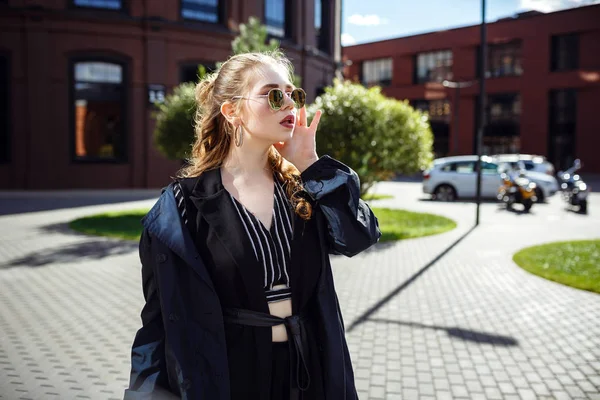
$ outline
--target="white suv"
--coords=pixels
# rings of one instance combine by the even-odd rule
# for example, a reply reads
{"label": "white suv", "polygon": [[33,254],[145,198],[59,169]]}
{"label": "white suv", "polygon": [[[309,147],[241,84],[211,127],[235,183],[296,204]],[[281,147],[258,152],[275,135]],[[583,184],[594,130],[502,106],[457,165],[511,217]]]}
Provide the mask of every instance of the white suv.
{"label": "white suv", "polygon": [[[472,198],[476,196],[477,173],[476,168],[477,156],[473,155],[459,156],[441,158],[434,160],[434,164],[432,168],[423,173],[423,192],[431,195],[433,199],[444,201],[453,201],[458,198]],[[493,159],[487,156],[482,156],[481,160],[482,166],[482,173],[481,196],[487,198],[496,198],[498,190],[502,182],[501,175],[497,164],[493,162]]]}

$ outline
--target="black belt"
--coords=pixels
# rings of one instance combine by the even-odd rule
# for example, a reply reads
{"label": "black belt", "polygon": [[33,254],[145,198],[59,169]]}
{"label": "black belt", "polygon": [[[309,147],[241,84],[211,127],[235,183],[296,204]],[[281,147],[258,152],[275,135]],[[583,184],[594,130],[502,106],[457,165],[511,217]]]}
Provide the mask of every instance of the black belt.
{"label": "black belt", "polygon": [[[310,320],[304,315],[293,315],[285,318],[281,318],[270,314],[244,309],[232,308],[224,309],[224,322],[242,325],[260,327],[272,327],[278,325],[284,324],[288,335],[292,340],[288,340],[291,355],[295,349],[295,368],[290,368],[291,379],[295,371],[297,388],[303,391],[307,390],[310,384],[310,376],[307,364],[307,355],[308,349],[306,323]],[[296,399],[300,397],[298,393],[292,386],[291,391],[291,399]],[[301,375],[304,370],[305,380],[306,384],[303,384]]]}

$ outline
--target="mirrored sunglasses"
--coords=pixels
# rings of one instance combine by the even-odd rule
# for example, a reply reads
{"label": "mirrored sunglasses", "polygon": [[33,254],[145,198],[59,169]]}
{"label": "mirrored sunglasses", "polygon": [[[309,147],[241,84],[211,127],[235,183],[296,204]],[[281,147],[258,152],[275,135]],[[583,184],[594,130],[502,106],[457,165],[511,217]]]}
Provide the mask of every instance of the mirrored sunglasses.
{"label": "mirrored sunglasses", "polygon": [[[284,93],[281,89],[273,88],[266,94],[268,101],[269,105],[273,110],[277,110],[281,109],[284,105],[285,100]],[[300,109],[305,105],[306,99],[306,94],[304,90],[300,88],[295,88],[289,95],[293,102],[294,102],[295,108]]]}

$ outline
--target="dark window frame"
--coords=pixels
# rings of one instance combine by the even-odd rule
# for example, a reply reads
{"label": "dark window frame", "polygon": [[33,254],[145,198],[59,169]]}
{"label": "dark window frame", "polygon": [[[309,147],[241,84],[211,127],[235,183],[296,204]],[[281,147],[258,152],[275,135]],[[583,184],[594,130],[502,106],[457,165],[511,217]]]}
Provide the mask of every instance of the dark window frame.
{"label": "dark window frame", "polygon": [[[129,88],[130,80],[129,76],[131,61],[129,58],[123,56],[92,53],[83,53],[69,57],[68,64],[68,88],[69,126],[69,155],[71,164],[125,164],[129,163],[130,155],[129,125],[131,108],[129,106]],[[124,150],[122,158],[112,158],[112,159],[97,157],[77,158],[76,153],[75,124],[75,68],[76,64],[86,62],[102,62],[120,65],[122,69],[122,77],[123,95],[121,101],[121,107],[123,114],[123,135],[121,144]]]}
{"label": "dark window frame", "polygon": [[[579,33],[568,33],[570,34],[552,35],[550,42],[550,68],[551,72],[573,71],[579,68],[580,44],[580,37]],[[559,54],[560,48],[559,42],[563,40],[567,41],[570,40],[574,41],[572,48],[567,47],[567,53],[565,56],[565,60],[572,60],[571,62],[567,61],[563,67],[559,65],[562,59]],[[569,50],[572,50],[573,54],[568,54]]]}
{"label": "dark window frame", "polygon": [[226,19],[225,0],[217,0],[217,21],[216,22],[205,20],[193,18],[187,18],[183,16],[184,4],[184,0],[179,0],[179,18],[184,21],[189,22],[200,23],[204,24],[217,25],[223,24]]}
{"label": "dark window frame", "polygon": [[184,80],[184,69],[194,67],[197,73],[198,66],[203,65],[206,69],[207,74],[212,72],[216,70],[216,61],[208,61],[204,60],[200,61],[188,61],[190,60],[179,63],[178,67],[179,71],[179,83],[192,82],[188,80]]}
{"label": "dark window frame", "polygon": [[[447,80],[452,80],[453,78],[454,55],[452,49],[448,48],[444,49],[440,49],[429,51],[421,52],[414,54],[413,59],[413,84],[423,84],[433,82],[441,82],[446,79]],[[442,53],[449,53],[450,57],[445,60],[450,59],[452,64],[448,67],[450,71],[446,71],[446,77],[440,81],[427,79],[426,77],[419,77],[419,56],[425,55],[436,54],[440,54]]]}
{"label": "dark window frame", "polygon": [[[268,36],[278,39],[293,39],[293,33],[294,23],[292,11],[293,2],[290,0],[276,0],[284,3],[284,19],[283,24],[284,32],[283,36],[275,35],[268,31]],[[267,32],[269,26],[267,22],[267,0],[262,1],[263,6],[262,17],[263,24],[267,27]]]}
{"label": "dark window frame", "polygon": [[69,8],[79,10],[87,10],[103,12],[114,13],[128,13],[129,9],[129,0],[119,0],[121,3],[121,7],[118,9],[99,7],[81,5],[75,4],[76,0],[69,0]]}
{"label": "dark window frame", "polygon": [[6,69],[4,75],[0,79],[6,79],[6,91],[2,94],[3,98],[6,115],[5,121],[0,121],[4,126],[0,126],[0,131],[4,129],[4,134],[0,138],[0,145],[4,145],[4,150],[0,150],[0,165],[12,163],[12,125],[10,95],[11,97],[11,57],[10,53],[0,51],[0,57],[4,60]]}
{"label": "dark window frame", "polygon": [[[485,95],[485,124],[482,139],[482,148],[486,146],[486,140],[498,142],[504,140],[507,142],[516,140],[520,144],[522,129],[521,130],[522,108],[522,96],[520,92],[502,92],[498,93],[490,93]],[[512,104],[512,109],[513,113],[506,113],[506,108],[502,110],[500,115],[492,118],[492,109],[495,104],[505,105]],[[479,120],[480,116],[479,111],[480,97],[476,95],[474,118],[476,133],[479,126]],[[473,139],[473,152],[477,153],[476,134]],[[515,134],[509,135],[510,134],[499,135],[495,133],[499,132],[505,132],[510,133],[512,128]],[[519,103],[518,113],[514,112],[515,103]],[[491,153],[499,153],[492,149]],[[484,148],[483,153],[488,154]],[[510,151],[499,151],[501,153]]]}
{"label": "dark window frame", "polygon": [[[548,160],[553,163],[557,169],[565,169],[570,167],[572,162],[576,157],[575,156],[577,141],[577,98],[578,91],[574,88],[566,88],[564,89],[553,89],[548,92],[548,127],[547,148]],[[572,156],[572,160],[567,161],[559,159],[559,155],[555,154],[555,149],[554,142],[557,136],[567,136],[566,131],[572,131],[568,135],[573,140],[570,144],[573,152]],[[562,111],[571,118],[563,121],[558,121],[559,113],[556,97],[561,93],[568,97],[565,101],[566,106]],[[564,150],[565,143],[558,147]]]}
{"label": "dark window frame", "polygon": [[[383,58],[369,59],[364,60],[361,62],[360,77],[361,83],[365,86],[376,86],[387,87],[392,85],[393,79],[393,68],[394,64],[393,57],[381,57]],[[365,79],[365,63],[372,62],[376,62],[387,61],[388,59],[390,62],[390,75],[389,79],[387,79],[376,81],[367,82]]]}
{"label": "dark window frame", "polygon": [[[486,56],[486,78],[518,77],[524,75],[523,64],[523,41],[520,39],[516,39],[505,42],[494,44],[487,43]],[[492,70],[493,65],[492,60],[495,55],[493,51],[499,51],[506,48],[510,48],[510,47],[517,44],[518,58],[514,56],[513,65],[513,70],[517,70],[515,65],[519,65],[520,72],[514,71],[511,73],[500,73],[494,74]],[[477,45],[476,50],[476,77],[481,77],[481,67],[479,61],[480,57],[481,47]],[[514,62],[514,61],[518,59],[519,63]],[[513,50],[513,56],[515,53]]]}
{"label": "dark window frame", "polygon": [[[331,28],[330,24],[331,20],[331,4],[330,0],[315,0],[315,24],[316,46],[320,51],[327,54],[331,54],[331,45],[330,41],[331,35]],[[317,34],[316,17],[317,1],[320,2],[321,9],[320,12],[320,23],[321,25]]]}

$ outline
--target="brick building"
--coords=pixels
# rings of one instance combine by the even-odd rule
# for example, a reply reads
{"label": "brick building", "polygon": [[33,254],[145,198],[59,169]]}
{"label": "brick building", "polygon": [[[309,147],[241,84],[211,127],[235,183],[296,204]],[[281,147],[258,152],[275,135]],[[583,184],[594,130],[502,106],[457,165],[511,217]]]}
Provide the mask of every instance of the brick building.
{"label": "brick building", "polygon": [[127,188],[160,187],[166,184],[180,166],[179,162],[167,160],[154,149],[152,142],[154,100],[158,100],[173,87],[184,81],[196,80],[197,65],[202,64],[210,68],[230,55],[231,43],[237,32],[239,23],[247,21],[250,16],[257,16],[267,25],[270,35],[279,39],[285,52],[292,60],[310,102],[322,87],[330,83],[339,65],[340,55],[341,0],[314,0],[302,2],[287,0],[4,0],[0,4],[0,189]]}
{"label": "brick building", "polygon": [[[546,155],[558,168],[564,168],[575,158],[581,158],[586,172],[600,173],[600,119],[597,113],[600,94],[600,4],[550,13],[528,12],[487,24],[488,48],[486,82],[487,102],[483,149],[485,154],[521,152]],[[342,49],[344,60],[353,62],[345,71],[346,77],[371,85],[380,85],[386,95],[400,99],[407,99],[416,107],[428,111],[435,138],[434,150],[437,156],[452,154],[474,154],[479,86],[478,58],[480,35],[480,25],[465,27],[346,47]],[[464,87],[459,90],[443,86],[443,80],[462,83]]]}

